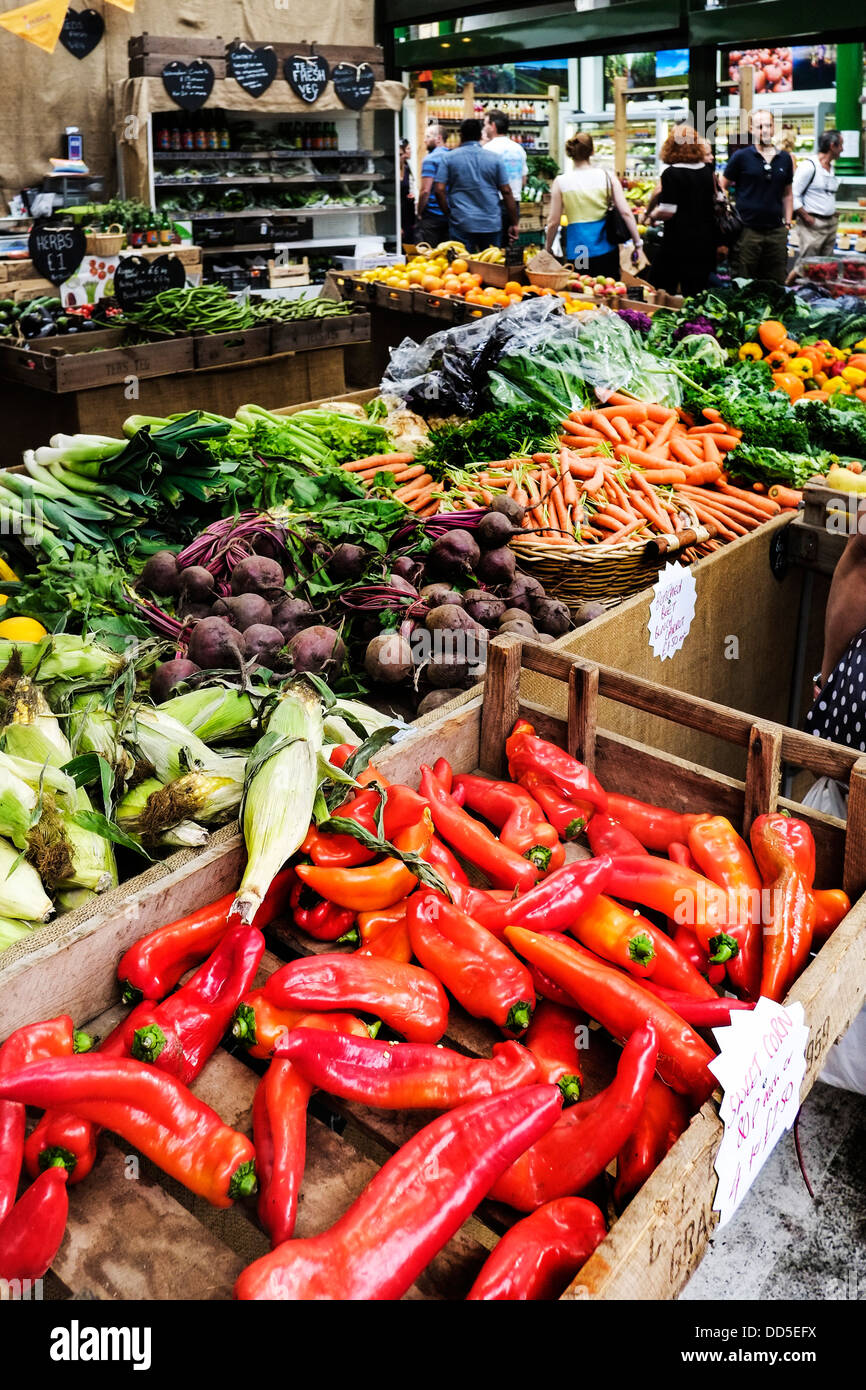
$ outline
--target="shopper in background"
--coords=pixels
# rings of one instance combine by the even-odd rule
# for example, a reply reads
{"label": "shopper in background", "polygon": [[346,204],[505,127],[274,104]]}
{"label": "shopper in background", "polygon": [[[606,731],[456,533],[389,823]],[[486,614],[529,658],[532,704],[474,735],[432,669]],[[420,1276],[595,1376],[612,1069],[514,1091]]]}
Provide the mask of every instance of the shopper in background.
{"label": "shopper in background", "polygon": [[657,287],[671,294],[694,295],[705,289],[716,264],[717,246],[717,226],[714,209],[717,189],[712,164],[712,151],[707,142],[700,140],[693,127],[682,125],[673,127],[660,152],[660,160],[664,167],[661,175],[658,201],[649,214],[650,220],[662,222],[664,230],[661,247],[645,277]]}
{"label": "shopper in background", "polygon": [[618,178],[591,163],[594,146],[592,135],[581,132],[566,142],[566,153],[573,163],[572,171],[558,176],[552,183],[550,212],[547,227],[547,250],[551,251],[564,214],[566,220],[564,256],[591,275],[620,278],[619,248],[608,232],[608,213],[611,203],[622,216],[633,241],[632,262],[638,262],[642,245],[635,220]]}
{"label": "shopper in background", "polygon": [[834,251],[838,224],[838,215],[836,211],[836,195],[839,182],[833,171],[833,164],[843,151],[843,135],[837,131],[824,131],[819,138],[817,153],[802,160],[796,170],[793,183],[793,204],[796,226],[797,258],[831,255]]}
{"label": "shopper in background", "polygon": [[527,173],[527,156],[522,146],[508,136],[509,118],[501,111],[495,109],[487,112],[483,123],[482,140],[485,150],[499,156],[504,163],[515,200],[519,205]]}
{"label": "shopper in background", "polygon": [[504,163],[500,157],[486,150],[481,144],[482,122],[477,119],[466,119],[460,125],[460,145],[449,152],[440,169],[441,179],[434,181],[434,192],[438,203],[449,220],[449,237],[463,243],[468,251],[480,251],[491,245],[502,245],[503,237],[501,205],[505,205],[508,240],[516,239],[518,230],[519,212]]}
{"label": "shopper in background", "polygon": [[447,153],[440,126],[434,124],[428,126],[425,137],[426,154],[421,167],[421,176],[417,202],[417,234],[420,241],[435,247],[448,238],[448,222],[434,193],[434,183],[443,179],[442,169]]}
{"label": "shopper in background", "polygon": [[412,245],[416,238],[416,213],[411,166],[411,148],[408,139],[402,138],[400,145],[400,191],[402,240]]}
{"label": "shopper in background", "polygon": [[723,190],[733,186],[737,212],[744,226],[733,249],[731,270],[736,277],[759,278],[784,283],[788,273],[787,237],[792,218],[792,186],[794,171],[790,154],[776,149],[774,142],[774,116],[769,110],[757,109],[751,113],[750,122],[753,144],[735,150],[728,161],[721,179]]}

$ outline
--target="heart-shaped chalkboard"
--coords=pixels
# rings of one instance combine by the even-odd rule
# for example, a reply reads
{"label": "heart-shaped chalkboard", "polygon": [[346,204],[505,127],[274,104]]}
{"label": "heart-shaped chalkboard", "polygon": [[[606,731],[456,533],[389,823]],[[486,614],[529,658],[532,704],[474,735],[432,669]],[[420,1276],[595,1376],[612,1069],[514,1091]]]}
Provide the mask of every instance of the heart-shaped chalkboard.
{"label": "heart-shaped chalkboard", "polygon": [[176,60],[166,66],[162,73],[163,83],[172,101],[183,109],[192,112],[204,106],[214,86],[215,76],[213,68],[207,63],[201,60],[195,60],[187,65]]}
{"label": "heart-shaped chalkboard", "polygon": [[105,25],[103,16],[92,8],[79,12],[70,8],[66,14],[59,38],[64,47],[76,58],[83,59],[95,49],[104,35]]}
{"label": "heart-shaped chalkboard", "polygon": [[185,264],[176,256],[166,255],[152,259],[136,256],[125,256],[120,259],[115,274],[115,296],[123,309],[129,309],[146,301],[165,290],[182,288],[186,282]]}
{"label": "heart-shaped chalkboard", "polygon": [[38,222],[33,225],[29,239],[29,255],[38,274],[58,286],[74,275],[85,256],[87,241],[86,234],[78,227],[53,227],[47,224]]}
{"label": "heart-shaped chalkboard", "polygon": [[360,110],[369,100],[373,93],[375,82],[374,70],[367,62],[357,66],[344,62],[337,65],[332,72],[335,93],[343,104],[353,110]]}
{"label": "heart-shaped chalkboard", "polygon": [[229,72],[243,89],[254,98],[258,98],[267,90],[275,78],[278,68],[278,60],[276,52],[272,46],[259,47],[254,50],[244,43],[238,43],[230,47],[228,51]]}
{"label": "heart-shaped chalkboard", "polygon": [[307,104],[312,105],[319,99],[324,91],[330,76],[330,70],[327,61],[319,55],[312,54],[308,56],[294,55],[284,61],[284,70],[287,81],[298,97]]}

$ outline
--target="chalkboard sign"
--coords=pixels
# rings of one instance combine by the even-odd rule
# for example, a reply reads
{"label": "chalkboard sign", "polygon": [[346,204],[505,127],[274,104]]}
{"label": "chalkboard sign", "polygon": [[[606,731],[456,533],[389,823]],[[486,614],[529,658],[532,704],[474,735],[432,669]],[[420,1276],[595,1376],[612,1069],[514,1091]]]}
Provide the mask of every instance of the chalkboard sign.
{"label": "chalkboard sign", "polygon": [[137,256],[126,256],[121,258],[115,273],[115,295],[122,308],[129,309],[146,301],[165,290],[182,288],[186,281],[185,265],[178,257],[167,255],[151,259]]}
{"label": "chalkboard sign", "polygon": [[79,12],[70,8],[66,14],[59,37],[62,44],[76,58],[83,59],[95,49],[104,35],[105,25],[103,16],[92,8]]}
{"label": "chalkboard sign", "polygon": [[229,72],[246,92],[255,98],[260,97],[271,85],[276,75],[278,67],[277,55],[272,46],[260,47],[254,50],[245,44],[240,43],[231,46],[228,51]]}
{"label": "chalkboard sign", "polygon": [[360,110],[369,100],[373,93],[375,82],[374,70],[367,62],[357,66],[343,62],[335,67],[332,74],[335,93],[343,104],[353,110]]}
{"label": "chalkboard sign", "polygon": [[44,224],[35,223],[29,237],[29,255],[38,274],[58,286],[74,275],[85,256],[87,240],[85,234],[80,228],[68,227],[54,227]]}
{"label": "chalkboard sign", "polygon": [[164,85],[172,101],[186,111],[193,112],[204,106],[214,86],[215,76],[213,68],[207,63],[201,60],[195,60],[189,64],[173,61],[164,68],[162,75]]}
{"label": "chalkboard sign", "polygon": [[323,57],[314,54],[309,56],[293,55],[284,61],[284,70],[287,81],[298,97],[307,104],[312,105],[319,99],[324,91],[330,76],[329,65]]}

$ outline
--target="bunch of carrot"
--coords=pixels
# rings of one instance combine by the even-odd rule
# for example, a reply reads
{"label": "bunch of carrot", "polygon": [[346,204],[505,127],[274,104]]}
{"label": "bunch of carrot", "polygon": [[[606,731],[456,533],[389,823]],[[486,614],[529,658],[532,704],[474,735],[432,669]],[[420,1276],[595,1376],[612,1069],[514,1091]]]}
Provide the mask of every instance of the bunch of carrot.
{"label": "bunch of carrot", "polygon": [[423,465],[416,463],[414,453],[394,453],[368,456],[342,465],[343,470],[352,474],[364,486],[372,486],[377,475],[383,473],[391,473],[397,486],[389,495],[403,503],[413,512],[422,518],[437,513],[439,502],[432,500],[439,487]]}

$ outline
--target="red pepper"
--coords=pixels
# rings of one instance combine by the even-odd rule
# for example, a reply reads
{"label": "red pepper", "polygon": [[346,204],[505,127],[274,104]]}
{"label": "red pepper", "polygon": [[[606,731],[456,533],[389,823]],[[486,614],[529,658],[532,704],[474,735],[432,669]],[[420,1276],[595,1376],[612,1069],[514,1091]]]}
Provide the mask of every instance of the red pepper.
{"label": "red pepper", "polygon": [[473,1017],[489,1019],[507,1032],[522,1033],[528,1027],[535,1004],[535,992],[527,969],[500,940],[436,892],[422,892],[413,896],[408,906],[408,925],[413,952],[423,966],[436,976]]}
{"label": "red pepper", "polygon": [[353,928],[356,913],[348,909],[339,907],[322,897],[306,884],[298,882],[294,885],[290,898],[290,907],[294,924],[314,939],[322,941],[337,941]]}
{"label": "red pepper", "polygon": [[464,811],[454,799],[435,778],[430,767],[421,766],[421,790],[431,807],[436,829],[449,845],[483,872],[496,887],[526,891],[536,883],[541,874],[538,868],[499,841],[488,828]]}
{"label": "red pepper", "polygon": [[784,814],[776,825],[777,832],[787,848],[794,866],[812,903],[812,911],[797,912],[794,916],[794,939],[792,951],[791,975],[788,986],[792,984],[806,964],[812,945],[817,910],[814,905],[813,887],[816,868],[816,848],[811,829],[805,821]]}
{"label": "red pepper", "polygon": [[676,922],[688,926],[713,962],[727,962],[738,953],[739,944],[733,932],[746,909],[747,899],[742,893],[729,894],[706,878],[674,863],[649,855],[620,856],[612,861],[607,891],[611,895],[661,912]]}
{"label": "red pepper", "polygon": [[447,1048],[421,1044],[379,1042],[368,1037],[322,1036],[302,1025],[284,1037],[274,1056],[288,1059],[310,1084],[342,1099],[385,1110],[449,1109],[541,1081],[539,1065],[530,1050],[513,1041],[494,1045],[492,1058],[473,1059]]}
{"label": "red pepper", "polygon": [[383,1166],[344,1216],[323,1235],[288,1242],[248,1266],[235,1284],[237,1299],[366,1301],[399,1299],[487,1193],[497,1177],[557,1120],[563,1099],[555,1086],[528,1086],[447,1112],[417,1133]]}
{"label": "red pepper", "polygon": [[601,895],[575,918],[569,930],[586,948],[640,980],[651,979],[672,988],[684,991],[698,998],[715,998],[715,992],[666,934],[643,917],[630,912],[608,897]]}
{"label": "red pepper", "polygon": [[265,1060],[272,1056],[275,1046],[288,1030],[298,1025],[309,1013],[309,1009],[289,1009],[278,1007],[266,996],[266,990],[264,986],[249,992],[239,1004],[233,1018],[231,1031],[236,1040],[244,1045],[250,1056]]}
{"label": "red pepper", "polygon": [[[418,878],[402,860],[395,857],[387,857],[375,863],[351,868],[322,869],[309,865],[297,865],[297,876],[314,891],[338,906],[357,912],[392,906],[417,887]],[[430,847],[434,827],[426,805],[422,817],[415,825],[397,834],[394,841],[395,849],[425,857]]]}
{"label": "red pepper", "polygon": [[606,857],[568,864],[551,874],[525,894],[505,899],[481,890],[449,886],[449,891],[456,905],[491,932],[501,938],[507,926],[519,926],[541,931],[560,931],[568,928],[578,915],[607,887],[612,861]]}
{"label": "red pepper", "polygon": [[[727,963],[727,973],[733,987],[746,997],[757,1000],[760,987],[762,946],[761,903],[762,882],[747,845],[736,832],[729,820],[719,815],[694,825],[689,837],[689,848],[697,863],[701,873],[727,893],[729,902],[727,931],[738,943],[738,951]],[[738,907],[731,911],[734,902]]]}
{"label": "red pepper", "polygon": [[47,1169],[29,1186],[0,1225],[0,1280],[35,1280],[43,1277],[55,1258],[64,1235],[68,1215],[67,1170],[62,1166],[55,1166]]}
{"label": "red pepper", "polygon": [[[370,862],[376,857],[376,853],[364,847],[361,842],[349,834],[325,832],[312,825],[301,847],[301,852],[310,856],[316,866],[324,868],[351,867]],[[426,803],[416,791],[400,784],[387,784],[383,811],[383,837],[393,842],[395,835],[415,824],[422,818]],[[383,799],[378,790],[371,788],[361,792],[333,812],[333,818],[351,820],[372,834],[377,834],[377,815]]]}
{"label": "red pepper", "polygon": [[590,1100],[582,1102],[565,1110],[553,1128],[522,1155],[492,1187],[490,1196],[522,1211],[532,1211],[553,1200],[578,1193],[603,1172],[637,1124],[658,1057],[658,1039],[653,1025],[645,1022],[633,1032],[620,1057],[616,1075],[611,1085]]}
{"label": "red pepper", "polygon": [[582,815],[587,821],[597,811],[608,812],[608,795],[596,778],[587,768],[558,746],[536,736],[533,726],[524,720],[518,720],[506,743],[506,753],[511,779],[522,782],[526,774],[536,774],[576,807],[576,815]]}
{"label": "red pepper", "polygon": [[447,792],[452,793],[453,787],[454,775],[452,767],[446,758],[439,758],[433,768],[433,773],[437,780],[441,782]]}
{"label": "red pepper", "polygon": [[358,914],[358,927],[360,939],[359,953],[374,956],[379,956],[409,964],[413,958],[407,919],[408,897],[393,907],[376,912]]}
{"label": "red pepper", "polygon": [[620,1211],[648,1179],[688,1125],[690,1116],[689,1108],[685,1101],[655,1076],[650,1083],[636,1128],[622,1146],[617,1156],[617,1175],[613,1196]]}
{"label": "red pepper", "polygon": [[811,894],[799,871],[798,865],[802,864],[802,854],[792,848],[787,825],[789,818],[778,813],[757,817],[751,828],[750,837],[752,848],[765,885],[770,890],[768,903],[764,913],[763,958],[760,992],[764,996],[779,1002],[784,998],[809,950],[815,919],[815,909]]}
{"label": "red pepper", "polygon": [[486,1262],[467,1296],[467,1301],[550,1301],[558,1299],[606,1235],[605,1219],[596,1205],[580,1197],[565,1197],[547,1204],[518,1222],[505,1233]]}
{"label": "red pepper", "polygon": [[709,1028],[723,1026],[730,1023],[730,1015],[732,1011],[749,1010],[755,1007],[755,1001],[743,1001],[724,996],[713,995],[706,998],[697,998],[693,995],[666,987],[653,980],[648,980],[643,982],[645,988],[675,1011],[681,1018],[695,1028]]}
{"label": "red pepper", "polygon": [[841,890],[835,890],[813,890],[813,899],[816,913],[813,942],[825,942],[851,909],[850,897]]}
{"label": "red pepper", "polygon": [[[70,1185],[80,1182],[90,1173],[96,1160],[99,1126],[67,1111],[49,1109],[41,1118],[25,1142],[24,1154],[27,1170],[33,1177],[60,1162],[68,1170]],[[99,1055],[120,1057],[127,1054],[125,1039],[127,1028],[148,1015],[154,1006],[154,1001],[144,1000],[95,1048]],[[29,1060],[42,1060],[34,1057]]]}
{"label": "red pepper", "polygon": [[707,817],[703,815],[677,813],[668,809],[645,803],[633,798],[611,793],[608,799],[608,813],[614,817],[639,840],[645,849],[662,853],[666,853],[673,842],[688,843],[689,834],[694,825]]}
{"label": "red pepper", "polygon": [[671,923],[673,945],[700,975],[706,978],[711,985],[716,986],[724,980],[726,975],[725,965],[721,963],[712,963],[709,957],[690,928],[684,924]]}
{"label": "red pepper", "polygon": [[546,817],[556,830],[560,838],[566,841],[573,841],[586,829],[587,823],[593,816],[593,808],[588,805],[580,807],[563,796],[552,783],[545,780],[539,773],[527,772],[520,777],[519,783],[541,807]]}
{"label": "red pepper", "polygon": [[[207,959],[228,930],[228,913],[237,894],[232,892],[219,900],[141,938],[122,957],[117,969],[124,1003],[138,1003],[143,997],[154,1002],[163,999],[188,971]],[[288,905],[290,891],[295,881],[294,869],[288,868],[277,874],[252,924],[261,930],[283,913]]]}
{"label": "red pepper", "polygon": [[265,948],[264,937],[255,927],[238,924],[229,931],[206,963],[177,991],[144,1018],[127,1027],[125,1038],[128,1054],[176,1076],[186,1085],[190,1085],[216,1050],[242,997],[252,984]]}
{"label": "red pepper", "polygon": [[[292,1237],[296,1221],[298,1198],[305,1165],[306,1149],[307,1109],[313,1086],[304,1079],[290,1061],[274,1058],[257,1087],[253,1105],[253,1131],[259,1192],[257,1208],[260,1221],[275,1247]],[[349,1014],[307,1015],[301,1020],[304,1028],[340,1032],[353,1032],[360,1036],[368,1036],[366,1026]],[[321,1040],[320,1030],[314,1035]]]}
{"label": "red pepper", "polygon": [[538,998],[546,1000],[550,1002],[572,1010],[574,1009],[574,999],[547,975],[530,962],[526,963]]}
{"label": "red pepper", "polygon": [[619,1039],[629,1037],[642,1023],[650,1021],[656,1029],[659,1049],[658,1070],[661,1077],[679,1093],[688,1094],[700,1106],[717,1084],[707,1065],[714,1055],[712,1049],[672,1010],[634,980],[599,960],[577,945],[509,927],[505,936],[520,955],[536,964],[572,995],[575,1004]]}
{"label": "red pepper", "polygon": [[696,860],[687,845],[677,842],[672,842],[668,847],[667,852],[671,861],[682,866],[690,869],[696,873],[701,872]]}
{"label": "red pepper", "polygon": [[571,1104],[579,1099],[583,1081],[582,1059],[577,1044],[577,1028],[581,1022],[575,1009],[543,997],[538,1003],[524,1042],[539,1064],[543,1080],[560,1086],[566,1103]]}
{"label": "red pepper", "polygon": [[[86,1052],[92,1044],[88,1034],[76,1032],[69,1016],[63,1015],[54,1019],[25,1026],[12,1033],[0,1048],[0,1076],[32,1063],[59,1057],[69,1057],[76,1051]],[[24,1154],[26,1118],[24,1105],[4,1100],[0,1105],[0,1226],[12,1209],[15,1202]]]}
{"label": "red pepper", "polygon": [[468,878],[457,859],[440,838],[434,835],[428,851],[423,856],[426,861],[452,881],[459,884],[468,884]]}
{"label": "red pepper", "polygon": [[444,1033],[448,1016],[447,996],[438,980],[425,969],[395,961],[355,953],[351,955],[327,954],[293,961],[277,970],[263,987],[266,999],[279,1007],[312,1011],[328,1011],[354,1009],[372,1012],[410,1042],[437,1042]]}
{"label": "red pepper", "polygon": [[[330,762],[335,766],[341,769],[345,768],[346,764],[358,749],[352,743],[332,747],[330,754]],[[355,774],[355,781],[364,788],[375,781],[386,788],[389,784],[387,781],[373,764],[369,764],[367,768]]]}
{"label": "red pepper", "polygon": [[217,1207],[228,1207],[236,1197],[250,1195],[255,1191],[254,1149],[248,1138],[223,1124],[218,1115],[190,1092],[174,1077],[129,1058],[108,1058],[95,1053],[82,1057],[47,1061],[30,1065],[0,1078],[0,1097],[43,1108],[63,1107],[127,1140],[160,1168]]}
{"label": "red pepper", "polygon": [[564,862],[565,854],[557,832],[546,818],[540,806],[526,790],[510,782],[494,781],[478,776],[461,776],[455,779],[452,795],[462,792],[462,805],[481,815],[500,830],[500,842],[514,850],[546,873],[561,867]]}
{"label": "red pepper", "polygon": [[641,854],[647,852],[637,838],[619,822],[610,815],[596,813],[587,825],[587,838],[594,857],[607,854],[611,856]]}

